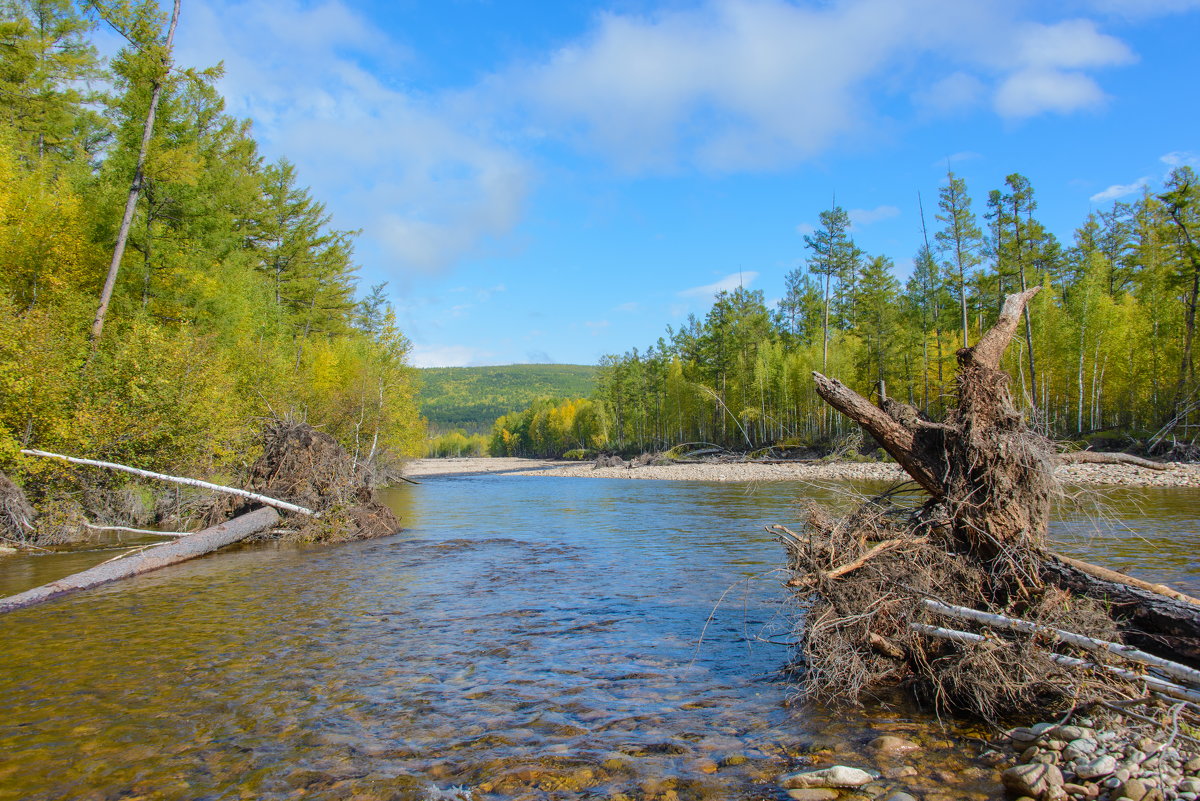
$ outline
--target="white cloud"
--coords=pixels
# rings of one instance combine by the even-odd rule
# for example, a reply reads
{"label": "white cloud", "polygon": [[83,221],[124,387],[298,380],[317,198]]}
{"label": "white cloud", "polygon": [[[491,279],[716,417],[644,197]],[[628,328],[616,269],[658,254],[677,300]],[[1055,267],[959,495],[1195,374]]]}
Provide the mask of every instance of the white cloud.
{"label": "white cloud", "polygon": [[1196,153],[1188,151],[1173,151],[1160,157],[1160,161],[1172,168],[1184,166],[1200,166],[1200,156]]}
{"label": "white cloud", "polygon": [[426,345],[414,344],[410,360],[411,364],[416,367],[447,367],[474,366],[487,363],[489,359],[494,358],[495,354],[491,352],[467,346],[449,345]]}
{"label": "white cloud", "polygon": [[994,101],[995,108],[1002,116],[1016,118],[1030,117],[1047,112],[1067,113],[1097,107],[1104,103],[1108,98],[1093,79],[1081,73],[1047,69],[1029,69],[1013,74],[1002,83],[997,91]]}
{"label": "white cloud", "polygon": [[1149,185],[1150,179],[1147,175],[1138,179],[1131,183],[1122,185],[1121,184],[1113,185],[1102,191],[1091,196],[1089,200],[1094,203],[1102,203],[1115,200],[1138,192],[1145,186]]}
{"label": "white cloud", "polygon": [[813,223],[807,222],[802,222],[797,225],[795,231],[801,235],[812,235],[818,229]]}
{"label": "white cloud", "polygon": [[1045,113],[1070,113],[1099,106],[1106,98],[1090,71],[1129,63],[1135,56],[1123,42],[1098,30],[1094,21],[1073,18],[1045,25],[1020,19],[1022,4],[949,0],[837,0],[799,4],[782,0],[708,0],[695,7],[674,8],[645,15],[604,13],[589,34],[565,45],[537,63],[496,75],[487,88],[495,94],[510,94],[532,115],[539,135],[563,137],[597,151],[629,171],[662,170],[689,164],[719,171],[770,169],[806,160],[848,140],[871,136],[881,110],[876,104],[882,94],[911,84],[914,103],[927,111],[946,112],[966,108],[991,95],[995,111],[1006,117],[1025,117]]}
{"label": "white cloud", "polygon": [[899,208],[891,205],[881,205],[873,209],[850,209],[848,214],[852,227],[857,229],[877,222],[895,217],[900,214]]}
{"label": "white cloud", "polygon": [[1081,70],[1123,65],[1137,60],[1131,50],[1122,41],[1098,31],[1093,21],[1076,19],[1049,25],[1030,23],[1022,26],[1016,38],[1013,65],[1017,68],[1001,81],[994,98],[994,108],[1004,117],[1023,118],[1049,112],[1068,113],[1101,107],[1108,98],[1096,81]]}
{"label": "white cloud", "polygon": [[602,320],[598,321],[585,321],[584,325],[590,330],[593,335],[598,335],[604,332],[610,326],[610,322],[607,320]]}
{"label": "white cloud", "polygon": [[677,293],[678,297],[693,298],[710,298],[722,291],[731,291],[740,286],[748,288],[759,275],[754,270],[731,274],[713,283],[683,290]]}
{"label": "white cloud", "polygon": [[612,310],[625,313],[635,313],[641,309],[641,303],[632,301],[630,302],[622,303]]}
{"label": "white cloud", "polygon": [[518,220],[529,181],[528,168],[517,155],[478,132],[474,120],[460,117],[441,100],[416,96],[383,82],[379,76],[400,71],[411,54],[341,0],[325,0],[309,5],[293,0],[272,3],[220,0],[191,7],[179,31],[178,60],[184,64],[208,65],[223,59],[227,73],[220,85],[231,113],[254,119],[255,134],[268,154],[283,154],[298,165],[301,182],[312,184],[315,196],[327,202],[339,227],[364,229],[359,253],[374,259],[385,272],[437,271],[511,230]]}

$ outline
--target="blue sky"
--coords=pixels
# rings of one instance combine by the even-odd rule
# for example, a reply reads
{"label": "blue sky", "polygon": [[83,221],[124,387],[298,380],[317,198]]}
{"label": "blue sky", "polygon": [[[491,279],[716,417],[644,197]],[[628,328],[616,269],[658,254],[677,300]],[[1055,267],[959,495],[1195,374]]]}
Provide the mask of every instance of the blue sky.
{"label": "blue sky", "polygon": [[1031,178],[1045,224],[1065,240],[1089,211],[1159,184],[1171,165],[1198,162],[1200,0],[1077,0],[1073,2],[962,0],[879,0],[554,3],[429,0],[186,0],[177,37],[177,58],[188,66],[226,65],[222,87],[231,113],[251,119],[266,157],[288,156],[342,229],[362,229],[357,252],[363,288],[385,280],[419,366],[537,362],[594,363],[602,354],[644,347],[691,312],[704,314],[715,290],[741,282],[775,300],[786,273],[804,261],[803,234],[833,199],[852,212],[857,243],[871,254],[889,255],[904,274],[921,238],[916,194],[921,193],[930,222],[947,163],[966,180],[980,214],[986,194],[1013,171]]}

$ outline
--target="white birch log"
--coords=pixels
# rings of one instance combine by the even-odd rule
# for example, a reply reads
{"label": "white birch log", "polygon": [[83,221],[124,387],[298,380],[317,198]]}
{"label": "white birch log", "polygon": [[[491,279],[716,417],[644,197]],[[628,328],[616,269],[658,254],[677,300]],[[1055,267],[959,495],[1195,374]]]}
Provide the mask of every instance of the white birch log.
{"label": "white birch log", "polygon": [[[1076,658],[1047,651],[1046,656],[1056,663],[1067,667],[1091,670],[1103,670],[1128,681],[1144,683],[1148,688],[1171,697],[1196,703],[1200,702],[1200,692],[1151,676],[1108,665],[1101,665]],[[990,639],[982,635],[917,623],[909,623],[910,629],[926,636],[967,644],[978,644]],[[995,642],[1008,642],[1000,640],[991,640]]]}
{"label": "white birch log", "polygon": [[1098,639],[1063,630],[1005,616],[942,603],[931,599],[927,599],[922,603],[930,610],[953,618],[969,620],[999,628],[1031,634],[1041,634],[1093,652],[1108,652],[1128,660],[1150,666],[1184,683],[1200,687],[1200,671],[1126,645]]}
{"label": "white birch log", "polygon": [[274,508],[264,507],[175,541],[160,544],[137,555],[104,563],[64,578],[0,600],[0,614],[40,603],[65,594],[148,572],[200,556],[248,537],[275,524],[280,518]]}
{"label": "white birch log", "polygon": [[125,472],[147,478],[161,480],[178,484],[212,490],[241,497],[281,509],[314,517],[316,513],[310,509],[267,496],[245,490],[216,484],[196,479],[168,475],[114,463],[68,456],[32,449],[23,449],[19,452],[25,455],[58,459],[74,464],[99,467]]}

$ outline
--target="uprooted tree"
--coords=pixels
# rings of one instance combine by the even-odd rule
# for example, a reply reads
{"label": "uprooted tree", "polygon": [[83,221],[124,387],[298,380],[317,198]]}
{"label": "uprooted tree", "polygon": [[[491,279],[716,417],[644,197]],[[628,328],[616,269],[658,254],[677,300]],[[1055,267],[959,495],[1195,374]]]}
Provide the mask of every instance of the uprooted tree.
{"label": "uprooted tree", "polygon": [[[1089,699],[1128,679],[1111,661],[1112,654],[1134,651],[1120,644],[1078,660],[1061,642],[1060,633],[1109,644],[1122,638],[1152,653],[1141,656],[1200,664],[1200,602],[1173,591],[1048,552],[1046,538],[1058,459],[1052,442],[1027,427],[1010,394],[1000,362],[1035,288],[1007,297],[998,320],[976,345],[958,351],[957,405],[942,422],[930,420],[913,407],[882,396],[879,407],[836,380],[814,373],[818,394],[834,408],[867,430],[929,496],[919,502],[902,503],[899,491],[872,499],[839,520],[813,507],[801,532],[772,527],[788,547],[794,587],[807,611],[802,632],[808,693],[828,699],[856,701],[862,693],[906,682],[937,702],[993,717],[1056,701]],[[961,630],[962,612],[1001,620],[1019,619],[1016,638]],[[959,626],[944,628],[957,614]]]}

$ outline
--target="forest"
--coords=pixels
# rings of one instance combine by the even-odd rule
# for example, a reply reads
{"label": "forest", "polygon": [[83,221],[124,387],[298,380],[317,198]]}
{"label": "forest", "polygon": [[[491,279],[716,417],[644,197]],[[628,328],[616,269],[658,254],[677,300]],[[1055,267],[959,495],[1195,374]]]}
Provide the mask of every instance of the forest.
{"label": "forest", "polygon": [[1055,438],[1100,438],[1110,445],[1193,451],[1200,428],[1200,385],[1195,378],[1194,349],[1200,270],[1200,188],[1192,168],[1180,165],[1168,175],[1162,191],[1091,212],[1065,244],[1038,221],[1036,191],[1026,177],[1015,173],[987,194],[980,219],[963,178],[949,172],[927,225],[922,208],[922,245],[914,255],[911,275],[901,283],[893,256],[864,253],[855,243],[848,212],[838,205],[820,213],[820,227],[805,237],[806,260],[786,275],[784,296],[770,308],[762,291],[741,287],[719,293],[703,320],[693,315],[645,349],[602,358],[595,393],[586,402],[546,400],[496,421],[490,445],[492,454],[556,456],[572,450],[661,451],[681,443],[706,443],[743,451],[773,445],[827,445],[856,432],[815,395],[813,371],[837,378],[869,397],[884,393],[918,408],[931,419],[940,419],[953,395],[957,350],[972,344],[995,322],[1006,294],[1035,286],[1044,287],[1025,310],[1020,332],[1004,361],[1022,410],[1038,431]]}
{"label": "forest", "polygon": [[1006,294],[1040,285],[1043,289],[1030,304],[1004,364],[1023,412],[1042,433],[1057,438],[1107,437],[1113,444],[1149,444],[1159,449],[1192,448],[1200,431],[1200,391],[1193,358],[1200,282],[1200,187],[1192,167],[1176,166],[1160,191],[1089,213],[1066,243],[1038,222],[1036,192],[1028,179],[1016,172],[987,194],[980,218],[964,180],[949,172],[927,225],[909,277],[901,283],[893,256],[866,253],[856,246],[847,212],[838,205],[820,213],[820,227],[805,238],[806,262],[787,274],[784,296],[769,308],[762,291],[739,288],[718,294],[703,320],[693,316],[646,348],[602,359],[595,399],[608,414],[608,443],[614,450],[659,449],[683,442],[706,442],[743,450],[773,444],[828,443],[849,431],[815,394],[812,371],[838,378],[865,395],[887,394],[939,420],[953,396],[957,350],[972,344],[995,322]]}
{"label": "forest", "polygon": [[[355,231],[337,229],[287,160],[267,161],[260,153],[249,122],[229,115],[217,88],[221,66],[195,70],[172,62],[172,43],[180,6],[161,10],[155,2],[98,2],[77,6],[66,0],[20,0],[0,6],[0,396],[0,467],[36,496],[54,483],[59,467],[19,457],[18,449],[31,447],[191,475],[228,476],[252,460],[257,436],[267,419],[304,420],[335,436],[360,462],[417,452],[424,433],[416,408],[416,372],[408,366],[409,343],[398,327],[381,285],[359,293],[354,256]],[[124,46],[111,60],[100,59],[92,39],[101,26],[117,34]]]}

